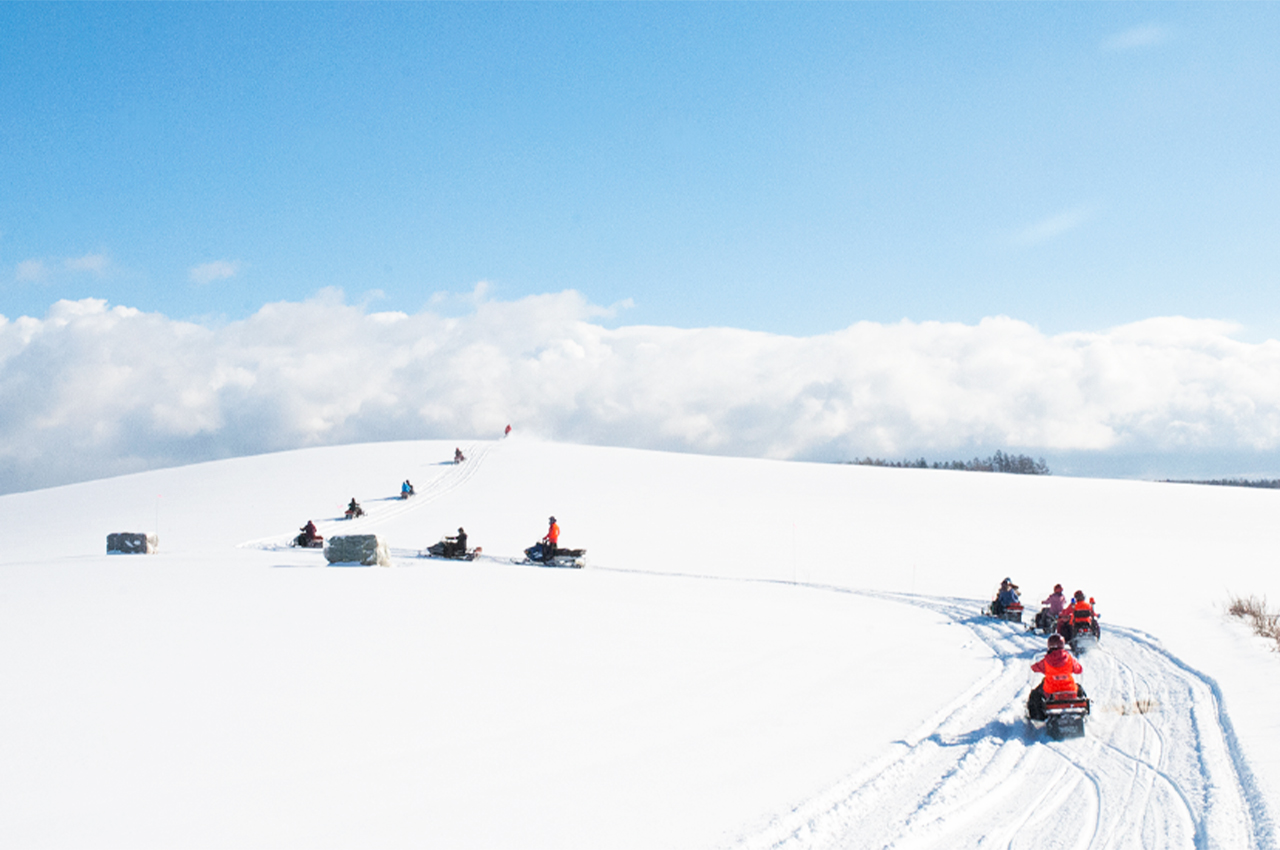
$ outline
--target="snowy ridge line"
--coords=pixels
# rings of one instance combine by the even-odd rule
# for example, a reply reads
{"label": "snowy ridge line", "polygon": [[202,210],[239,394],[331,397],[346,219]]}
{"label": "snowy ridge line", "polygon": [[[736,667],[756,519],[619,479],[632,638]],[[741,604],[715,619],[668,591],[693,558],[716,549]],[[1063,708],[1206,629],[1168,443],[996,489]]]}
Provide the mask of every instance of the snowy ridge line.
{"label": "snowy ridge line", "polygon": [[[473,450],[474,444],[467,446],[467,460],[437,477],[408,500],[389,496],[390,505],[367,509],[364,516],[349,520],[341,518],[319,522],[317,530],[327,537],[343,533],[364,533],[370,527],[419,509],[466,484],[475,474],[496,443],[486,442],[479,449]],[[239,543],[235,548],[253,548],[275,551],[288,550],[296,532],[283,535],[278,534]]]}
{"label": "snowy ridge line", "polygon": [[801,847],[805,848],[1024,847],[1040,850],[1183,849],[1276,850],[1276,838],[1262,794],[1244,759],[1215,683],[1165,651],[1151,636],[1115,625],[1106,628],[1103,645],[1085,655],[1085,683],[1095,704],[1085,738],[1054,742],[1024,719],[1024,702],[1030,686],[1029,662],[1042,651],[1043,638],[1029,634],[1021,626],[977,615],[974,600],[869,590],[792,581],[665,573],[669,576],[793,585],[908,604],[937,612],[965,628],[992,652],[999,670],[982,690],[970,687],[905,740],[894,743],[886,754],[782,813],[744,826],[730,846],[743,850]]}

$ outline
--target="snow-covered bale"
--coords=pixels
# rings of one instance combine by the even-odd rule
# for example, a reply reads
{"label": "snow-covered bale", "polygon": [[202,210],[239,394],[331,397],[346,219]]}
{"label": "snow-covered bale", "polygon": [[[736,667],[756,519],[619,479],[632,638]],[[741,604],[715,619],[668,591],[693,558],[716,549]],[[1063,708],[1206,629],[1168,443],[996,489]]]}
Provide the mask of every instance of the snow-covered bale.
{"label": "snow-covered bale", "polygon": [[154,554],[158,548],[158,536],[153,534],[137,533],[112,533],[107,535],[107,554]]}
{"label": "snow-covered bale", "polygon": [[325,546],[325,557],[329,563],[357,563],[367,566],[391,566],[388,545],[375,534],[338,536],[330,538]]}

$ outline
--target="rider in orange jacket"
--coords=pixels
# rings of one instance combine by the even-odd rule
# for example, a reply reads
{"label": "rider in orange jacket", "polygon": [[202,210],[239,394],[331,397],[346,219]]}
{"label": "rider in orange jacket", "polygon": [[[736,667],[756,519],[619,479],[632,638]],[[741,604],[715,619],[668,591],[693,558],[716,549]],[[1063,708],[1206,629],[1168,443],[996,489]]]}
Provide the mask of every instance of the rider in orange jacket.
{"label": "rider in orange jacket", "polygon": [[549,518],[549,528],[547,533],[544,537],[541,542],[543,549],[542,560],[549,561],[555,556],[560,533],[560,529],[554,516],[549,517]]}
{"label": "rider in orange jacket", "polygon": [[1096,637],[1100,634],[1092,599],[1086,600],[1083,591],[1078,590],[1074,593],[1072,602],[1065,608],[1060,616],[1058,630],[1066,640],[1070,640],[1080,633],[1093,633]]}
{"label": "rider in orange jacket", "polygon": [[1034,720],[1045,720],[1044,705],[1046,695],[1072,694],[1079,698],[1086,697],[1083,687],[1075,681],[1074,676],[1083,672],[1082,666],[1065,647],[1065,642],[1061,635],[1055,634],[1048,637],[1048,652],[1044,657],[1032,665],[1032,670],[1044,674],[1044,679],[1030,693],[1027,704],[1029,717]]}

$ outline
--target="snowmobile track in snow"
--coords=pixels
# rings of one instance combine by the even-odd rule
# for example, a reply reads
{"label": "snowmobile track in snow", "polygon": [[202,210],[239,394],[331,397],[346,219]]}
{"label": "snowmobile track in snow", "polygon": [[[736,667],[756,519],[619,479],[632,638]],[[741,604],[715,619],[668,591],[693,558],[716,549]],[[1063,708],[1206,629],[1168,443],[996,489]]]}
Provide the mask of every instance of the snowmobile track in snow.
{"label": "snowmobile track in snow", "polygon": [[[366,512],[363,516],[349,520],[339,519],[318,523],[318,530],[326,537],[347,534],[373,533],[376,527],[386,521],[420,509],[465,485],[477,472],[496,443],[484,443],[477,446],[468,446],[467,460],[438,475],[413,496],[407,499],[392,497],[376,503],[371,501],[365,503]],[[260,548],[270,550],[288,549],[296,532],[283,536],[277,535],[239,543],[237,548]],[[394,557],[417,557],[417,550],[391,550]]]}
{"label": "snowmobile track in snow", "polygon": [[1028,666],[1043,652],[1044,637],[1025,632],[1022,625],[964,613],[973,610],[973,601],[827,587],[832,590],[918,606],[938,612],[965,628],[994,654],[988,674],[879,759],[736,841],[737,848],[946,848],[989,847],[1064,850],[1251,848],[1277,850],[1274,826],[1237,743],[1215,683],[1166,652],[1155,639],[1139,631],[1105,624],[1101,645],[1081,658],[1086,673],[1081,679],[1094,703],[1083,738],[1056,742],[1025,718],[1025,699],[1035,679]]}

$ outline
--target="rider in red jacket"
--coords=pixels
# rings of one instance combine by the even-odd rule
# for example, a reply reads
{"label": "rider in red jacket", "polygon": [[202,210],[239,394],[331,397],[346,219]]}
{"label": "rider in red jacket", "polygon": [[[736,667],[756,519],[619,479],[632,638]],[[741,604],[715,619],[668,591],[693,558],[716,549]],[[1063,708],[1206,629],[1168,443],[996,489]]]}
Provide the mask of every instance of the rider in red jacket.
{"label": "rider in red jacket", "polygon": [[1046,695],[1051,696],[1066,693],[1083,699],[1086,695],[1083,688],[1075,681],[1074,676],[1083,672],[1082,665],[1067,651],[1062,635],[1054,634],[1048,638],[1048,653],[1041,659],[1032,665],[1032,670],[1044,674],[1044,679],[1031,692],[1028,698],[1028,716],[1034,720],[1045,720],[1044,706]]}
{"label": "rider in red jacket", "polygon": [[541,541],[542,551],[541,559],[545,562],[549,562],[556,554],[558,541],[560,534],[560,529],[554,516],[549,517],[549,528],[547,533]]}
{"label": "rider in red jacket", "polygon": [[1096,636],[1101,635],[1097,622],[1093,599],[1086,600],[1083,591],[1078,590],[1074,593],[1072,602],[1065,608],[1059,618],[1058,632],[1067,640],[1072,640],[1078,633],[1091,633]]}

